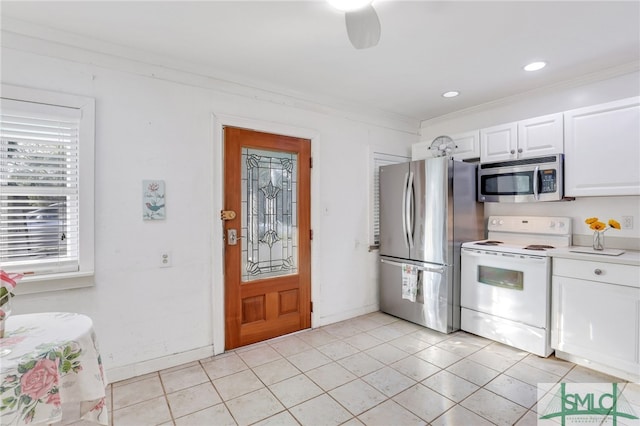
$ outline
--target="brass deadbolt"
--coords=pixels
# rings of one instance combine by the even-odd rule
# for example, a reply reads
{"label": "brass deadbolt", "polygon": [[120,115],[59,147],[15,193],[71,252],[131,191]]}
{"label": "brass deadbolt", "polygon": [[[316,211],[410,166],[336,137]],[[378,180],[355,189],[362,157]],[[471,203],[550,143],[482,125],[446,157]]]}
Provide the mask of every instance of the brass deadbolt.
{"label": "brass deadbolt", "polygon": [[236,212],[232,210],[222,210],[220,214],[221,220],[227,221],[228,220],[232,220],[236,218]]}

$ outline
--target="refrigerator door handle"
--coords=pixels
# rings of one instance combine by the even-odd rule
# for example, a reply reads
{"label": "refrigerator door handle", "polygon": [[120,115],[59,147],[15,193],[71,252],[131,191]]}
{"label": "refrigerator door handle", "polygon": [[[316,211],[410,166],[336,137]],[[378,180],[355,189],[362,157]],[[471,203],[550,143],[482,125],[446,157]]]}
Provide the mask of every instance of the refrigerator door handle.
{"label": "refrigerator door handle", "polygon": [[406,205],[407,203],[406,211],[406,215],[405,220],[407,224],[407,236],[409,248],[414,248],[414,237],[413,233],[414,229],[414,191],[413,189],[414,173],[410,171],[408,181],[407,188]]}
{"label": "refrigerator door handle", "polygon": [[403,238],[406,247],[409,247],[408,233],[407,226],[408,224],[406,219],[407,209],[408,184],[409,178],[409,172],[406,172],[404,178],[403,190],[402,205],[402,216]]}
{"label": "refrigerator door handle", "polygon": [[[416,265],[411,263],[410,265],[417,267],[419,270],[429,272],[439,273],[441,274],[445,272],[445,268],[441,267],[437,268],[423,267],[425,266]],[[385,259],[380,259],[381,263],[384,263],[389,264],[395,266],[401,267],[406,264],[399,262],[398,262]]]}

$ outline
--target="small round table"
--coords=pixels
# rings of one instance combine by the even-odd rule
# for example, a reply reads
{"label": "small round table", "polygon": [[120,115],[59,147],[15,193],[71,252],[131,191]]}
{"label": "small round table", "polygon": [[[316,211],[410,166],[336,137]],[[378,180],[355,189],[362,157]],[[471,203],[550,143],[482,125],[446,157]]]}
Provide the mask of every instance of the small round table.
{"label": "small round table", "polygon": [[0,339],[0,413],[0,425],[17,425],[41,423],[49,424],[62,421],[62,404],[79,403],[81,419],[108,426],[108,412],[105,403],[106,382],[92,321],[88,316],[74,313],[39,313],[10,316],[7,320],[5,338]]}

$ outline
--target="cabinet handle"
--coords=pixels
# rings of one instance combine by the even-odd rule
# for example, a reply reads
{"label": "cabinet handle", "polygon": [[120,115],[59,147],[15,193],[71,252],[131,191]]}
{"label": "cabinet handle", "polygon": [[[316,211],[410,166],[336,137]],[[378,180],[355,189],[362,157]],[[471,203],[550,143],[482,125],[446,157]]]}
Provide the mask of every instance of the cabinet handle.
{"label": "cabinet handle", "polygon": [[522,153],[523,151],[522,147],[521,149],[520,147],[518,150],[518,153]]}
{"label": "cabinet handle", "polygon": [[603,271],[600,269],[595,269],[594,272],[597,275],[601,275]]}
{"label": "cabinet handle", "polygon": [[515,150],[512,149],[510,152],[511,154],[515,154]]}

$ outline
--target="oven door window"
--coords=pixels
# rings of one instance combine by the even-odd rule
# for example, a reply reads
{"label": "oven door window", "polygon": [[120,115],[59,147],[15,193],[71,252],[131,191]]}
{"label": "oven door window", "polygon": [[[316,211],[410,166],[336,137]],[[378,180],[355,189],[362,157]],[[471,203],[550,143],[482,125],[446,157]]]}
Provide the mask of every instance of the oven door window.
{"label": "oven door window", "polygon": [[524,273],[521,271],[517,271],[503,268],[499,268],[481,265],[478,265],[478,282],[492,286],[522,291],[524,286]]}
{"label": "oven door window", "polygon": [[533,194],[533,189],[534,171],[523,171],[521,172],[517,172],[482,176],[481,179],[482,194],[487,195],[526,195]]}

